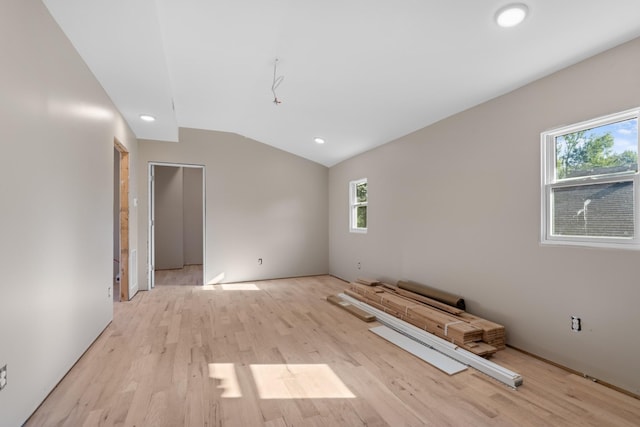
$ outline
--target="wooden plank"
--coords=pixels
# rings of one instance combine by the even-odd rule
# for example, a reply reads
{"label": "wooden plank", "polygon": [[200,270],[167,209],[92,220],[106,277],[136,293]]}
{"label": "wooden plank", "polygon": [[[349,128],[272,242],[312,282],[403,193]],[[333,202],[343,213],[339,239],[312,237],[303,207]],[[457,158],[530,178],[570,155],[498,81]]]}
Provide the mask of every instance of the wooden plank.
{"label": "wooden plank", "polygon": [[386,326],[380,326],[368,329],[369,330],[384,339],[401,348],[449,375],[453,375],[467,369],[467,366],[441,353],[398,332],[393,330]]}
{"label": "wooden plank", "polygon": [[115,148],[120,154],[120,201],[120,210],[119,214],[120,232],[120,258],[119,262],[120,274],[120,301],[129,301],[131,295],[129,295],[129,154],[125,146],[115,139],[114,144]]}
{"label": "wooden plank", "polygon": [[348,302],[345,301],[336,295],[330,295],[325,299],[331,303],[345,310],[360,319],[366,322],[372,322],[376,320],[375,316],[370,314]]}
{"label": "wooden plank", "polygon": [[370,313],[376,315],[377,320],[381,323],[399,332],[410,336],[420,342],[440,352],[474,368],[509,386],[515,388],[521,385],[523,381],[522,376],[501,366],[487,360],[454,344],[448,342],[416,327],[357,300],[341,293],[340,297]]}
{"label": "wooden plank", "polygon": [[380,285],[381,282],[371,279],[358,277],[356,280],[357,283],[363,284],[369,286],[376,286]]}
{"label": "wooden plank", "polygon": [[435,308],[437,308],[451,314],[458,315],[465,311],[425,296],[400,288],[396,286],[384,284],[385,288],[389,289],[398,294],[426,304]]}

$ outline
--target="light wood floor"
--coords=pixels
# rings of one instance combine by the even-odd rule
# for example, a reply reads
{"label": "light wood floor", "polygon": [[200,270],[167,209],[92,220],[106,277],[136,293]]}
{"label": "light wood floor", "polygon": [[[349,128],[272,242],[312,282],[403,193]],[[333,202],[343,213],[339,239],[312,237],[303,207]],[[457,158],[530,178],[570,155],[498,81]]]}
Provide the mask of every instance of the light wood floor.
{"label": "light wood floor", "polygon": [[638,426],[640,421],[640,401],[510,349],[499,352],[492,360],[523,375],[524,384],[515,391],[472,369],[450,377],[367,331],[374,323],[365,323],[325,301],[325,296],[344,290],[345,283],[327,276],[315,277],[257,282],[235,286],[163,286],[137,295],[131,302],[114,304],[114,320],[35,413],[25,426],[248,426]]}
{"label": "light wood floor", "polygon": [[183,285],[190,286],[203,284],[203,265],[188,265],[180,269],[158,270],[155,271],[154,283],[156,286],[175,285]]}

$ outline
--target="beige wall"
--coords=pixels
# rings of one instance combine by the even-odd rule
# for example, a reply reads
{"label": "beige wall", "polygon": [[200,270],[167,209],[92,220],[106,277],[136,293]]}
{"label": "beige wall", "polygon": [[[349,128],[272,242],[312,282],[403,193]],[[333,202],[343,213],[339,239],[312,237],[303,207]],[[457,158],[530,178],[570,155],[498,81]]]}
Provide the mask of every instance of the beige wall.
{"label": "beige wall", "polygon": [[[219,281],[230,282],[328,273],[328,223],[327,206],[328,168],[236,134],[180,128],[179,143],[140,140],[139,180],[146,180],[147,162],[166,162],[205,165],[206,227],[205,282]],[[139,219],[139,240],[146,243],[147,218],[142,215]],[[147,255],[140,257],[140,286],[147,283],[146,273]],[[147,212],[147,190],[141,186],[140,211]],[[258,265],[257,258],[263,258],[263,265]]]}
{"label": "beige wall", "polygon": [[[509,344],[640,394],[640,370],[637,365],[640,347],[636,326],[640,325],[639,290],[640,252],[569,247],[541,247],[539,243],[540,215],[540,131],[640,105],[640,38],[522,88],[330,168],[330,273],[349,280],[361,275],[391,280],[412,279],[464,295],[470,311],[506,324]],[[369,232],[365,235],[348,233],[348,181],[368,177],[369,203]],[[579,333],[570,331],[570,315],[581,316],[584,330]],[[357,271],[356,262],[362,262],[362,270]]]}
{"label": "beige wall", "polygon": [[[0,366],[8,365],[8,385],[0,394],[0,424],[4,426],[21,425],[112,319],[113,303],[107,289],[112,285],[114,160],[114,137],[129,148],[135,168],[137,142],[108,97],[39,0],[5,0],[0,7],[0,51],[3,57],[0,72],[0,143],[2,147],[2,166],[0,170],[0,193],[2,200],[0,228],[0,254],[2,277],[0,284]],[[131,248],[137,248],[136,210],[131,208]],[[131,198],[136,194],[135,173],[131,183]]]}

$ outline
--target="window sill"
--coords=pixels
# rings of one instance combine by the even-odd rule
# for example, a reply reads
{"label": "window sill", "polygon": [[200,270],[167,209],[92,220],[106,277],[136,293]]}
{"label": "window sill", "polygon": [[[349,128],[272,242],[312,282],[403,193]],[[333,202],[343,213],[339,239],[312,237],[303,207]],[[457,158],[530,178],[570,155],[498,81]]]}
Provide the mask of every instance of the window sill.
{"label": "window sill", "polygon": [[577,241],[555,240],[545,240],[538,243],[542,247],[568,247],[579,248],[615,250],[634,250],[636,251],[640,250],[640,244],[634,242],[624,243],[602,242],[585,242]]}

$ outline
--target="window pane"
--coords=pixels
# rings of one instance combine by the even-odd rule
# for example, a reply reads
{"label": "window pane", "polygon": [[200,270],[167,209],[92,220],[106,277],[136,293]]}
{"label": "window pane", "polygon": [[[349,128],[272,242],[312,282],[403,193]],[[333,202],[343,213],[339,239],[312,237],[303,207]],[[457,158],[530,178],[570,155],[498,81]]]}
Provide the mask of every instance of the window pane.
{"label": "window pane", "polygon": [[367,201],[367,183],[365,182],[356,185],[356,198],[358,203],[365,202]]}
{"label": "window pane", "polygon": [[638,170],[638,119],[635,118],[563,135],[555,138],[556,154],[556,179],[561,179],[615,173]]}
{"label": "window pane", "polygon": [[564,188],[554,188],[551,195],[553,210],[552,215],[553,235],[562,236],[586,236],[634,238],[634,195],[633,182],[618,182],[614,183],[589,185]]}
{"label": "window pane", "polygon": [[357,209],[357,214],[356,227],[359,228],[367,228],[367,207],[365,206],[358,206]]}

